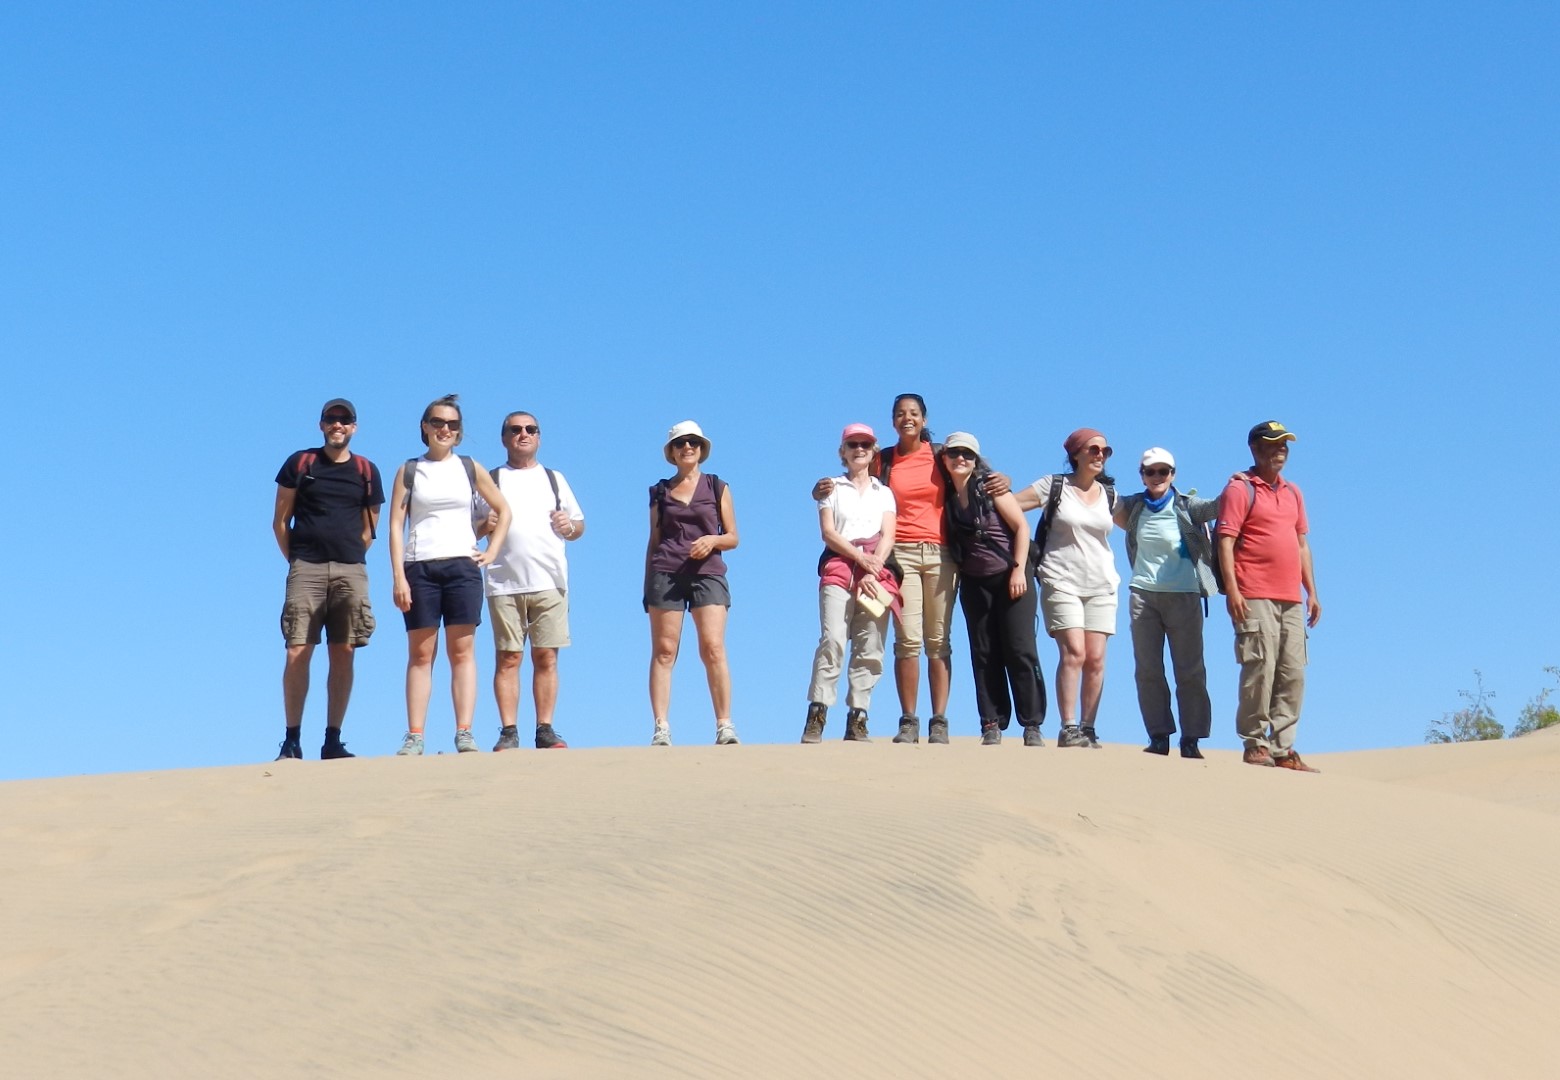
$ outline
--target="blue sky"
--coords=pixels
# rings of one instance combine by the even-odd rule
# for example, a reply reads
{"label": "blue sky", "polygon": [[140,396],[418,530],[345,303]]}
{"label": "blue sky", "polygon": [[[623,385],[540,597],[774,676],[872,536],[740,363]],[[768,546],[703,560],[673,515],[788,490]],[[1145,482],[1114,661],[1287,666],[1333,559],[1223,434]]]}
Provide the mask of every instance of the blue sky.
{"label": "blue sky", "polygon": [[[659,445],[675,420],[699,419],[736,501],[743,545],[731,557],[734,716],[746,742],[796,740],[816,633],[816,517],[806,490],[833,465],[839,428],[856,419],[884,428],[895,392],[923,393],[935,431],[973,430],[997,466],[1025,480],[1056,468],[1067,431],[1095,425],[1117,446],[1126,491],[1137,451],[1159,443],[1178,455],[1181,485],[1210,491],[1246,460],[1245,430],[1273,417],[1300,433],[1288,474],[1307,491],[1322,602],[1299,746],[1317,752],[1415,743],[1481,668],[1507,723],[1560,659],[1553,568],[1560,515],[1546,494],[1560,367],[1560,10],[1550,3],[1264,4],[13,4],[0,13],[0,350],[13,431],[37,456],[12,462],[14,556],[4,577],[7,744],[0,779],[266,760],[281,735],[279,607],[285,570],[268,530],[276,470],[289,452],[316,443],[319,404],[338,393],[358,403],[357,449],[388,470],[418,450],[415,421],[428,399],[459,391],[471,429],[464,450],[496,465],[501,415],[524,408],[542,418],[545,461],[571,478],[591,530],[572,550],[574,646],[564,653],[558,726],[575,747],[646,742],[648,630],[639,602],[648,485],[666,472]],[[403,728],[404,642],[382,541],[369,556],[380,633],[361,655],[346,739],[357,753],[391,753]],[[1102,737],[1140,740],[1124,609],[1108,661]],[[709,741],[713,724],[689,625],[671,711],[678,741]],[[1235,676],[1228,620],[1206,624],[1217,746],[1231,748]],[[954,727],[976,732],[962,629],[955,644]],[[478,728],[486,746],[497,731],[484,626]],[[441,664],[428,729],[445,746],[452,726]],[[304,733],[311,753],[323,724],[323,655]],[[887,682],[875,698],[874,728],[890,733],[897,708]]]}

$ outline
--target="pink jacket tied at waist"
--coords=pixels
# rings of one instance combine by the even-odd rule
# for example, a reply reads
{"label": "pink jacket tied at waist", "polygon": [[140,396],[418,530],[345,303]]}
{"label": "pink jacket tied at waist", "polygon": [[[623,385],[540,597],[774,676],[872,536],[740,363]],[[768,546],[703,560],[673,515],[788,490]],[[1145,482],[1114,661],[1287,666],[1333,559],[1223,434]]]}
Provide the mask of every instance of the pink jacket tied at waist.
{"label": "pink jacket tied at waist", "polygon": [[[833,585],[854,593],[866,574],[865,570],[854,562],[836,554],[832,554],[823,562],[820,578],[820,587]],[[901,610],[899,583],[886,566],[877,573],[876,581],[880,594],[895,615],[899,615]],[[870,554],[875,553],[882,534],[877,534],[869,538],[856,540],[851,543]]]}

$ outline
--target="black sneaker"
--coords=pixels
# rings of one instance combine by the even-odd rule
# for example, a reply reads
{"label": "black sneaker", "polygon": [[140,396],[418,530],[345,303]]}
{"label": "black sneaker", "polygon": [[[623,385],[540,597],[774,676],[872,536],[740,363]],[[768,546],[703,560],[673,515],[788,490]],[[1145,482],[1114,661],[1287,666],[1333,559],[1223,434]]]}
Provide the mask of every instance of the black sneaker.
{"label": "black sneaker", "polygon": [[1204,759],[1198,745],[1199,741],[1197,738],[1191,738],[1183,737],[1180,741],[1179,748],[1181,757],[1188,759]]}
{"label": "black sneaker", "polygon": [[1037,724],[1024,727],[1024,740],[1023,745],[1027,747],[1044,747],[1045,743],[1040,726]]}
{"label": "black sneaker", "polygon": [[1144,748],[1144,752],[1164,756],[1168,756],[1169,752],[1169,735],[1151,735],[1149,745]]}
{"label": "black sneaker", "polygon": [[302,761],[303,755],[300,742],[293,739],[284,739],[279,745],[279,753],[275,760],[297,759]]}
{"label": "black sneaker", "polygon": [[902,743],[915,744],[919,742],[919,720],[917,716],[910,714],[905,714],[900,717],[898,731],[891,741],[895,743]]}
{"label": "black sneaker", "polygon": [[517,728],[514,724],[501,726],[499,738],[493,749],[494,753],[508,750],[518,750],[520,745],[518,739]]}
{"label": "black sneaker", "polygon": [[339,740],[328,742],[322,746],[320,754],[321,760],[329,760],[355,758],[355,754],[351,753],[343,742]]}
{"label": "black sneaker", "polygon": [[1097,738],[1095,727],[1086,725],[1079,729],[1087,741],[1087,745],[1091,748],[1102,748],[1102,745]]}
{"label": "black sneaker", "polygon": [[552,726],[548,725],[539,725],[535,730],[534,742],[536,749],[542,750],[549,749],[567,749],[567,743],[557,734]]}
{"label": "black sneaker", "polygon": [[928,724],[928,744],[945,744],[949,743],[948,730],[948,722],[945,716],[938,714],[931,717]]}
{"label": "black sneaker", "polygon": [[819,702],[809,702],[801,743],[806,744],[816,744],[821,743],[824,729],[826,725],[827,707]]}
{"label": "black sneaker", "polygon": [[1002,738],[1002,729],[996,721],[988,721],[982,723],[982,734],[981,745],[986,746],[1000,745]]}
{"label": "black sneaker", "polygon": [[866,711],[861,709],[848,709],[844,741],[850,741],[871,742],[868,732],[868,715]]}

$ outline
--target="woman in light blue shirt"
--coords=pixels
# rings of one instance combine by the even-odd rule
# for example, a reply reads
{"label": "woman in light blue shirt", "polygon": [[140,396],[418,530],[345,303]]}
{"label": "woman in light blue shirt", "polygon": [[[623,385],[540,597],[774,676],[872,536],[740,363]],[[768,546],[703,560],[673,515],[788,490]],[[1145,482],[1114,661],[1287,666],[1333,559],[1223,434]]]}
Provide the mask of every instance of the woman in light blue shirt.
{"label": "woman in light blue shirt", "polygon": [[1169,451],[1155,446],[1144,452],[1139,469],[1145,492],[1122,497],[1113,513],[1117,524],[1125,530],[1128,557],[1131,564],[1130,615],[1139,705],[1150,742],[1144,751],[1168,756],[1170,738],[1177,730],[1164,663],[1165,646],[1168,640],[1175,677],[1176,710],[1180,718],[1180,756],[1200,760],[1199,740],[1210,736],[1211,705],[1207,689],[1203,647],[1204,599],[1217,591],[1212,573],[1213,549],[1205,526],[1217,517],[1218,501],[1185,495],[1174,489],[1175,461]]}

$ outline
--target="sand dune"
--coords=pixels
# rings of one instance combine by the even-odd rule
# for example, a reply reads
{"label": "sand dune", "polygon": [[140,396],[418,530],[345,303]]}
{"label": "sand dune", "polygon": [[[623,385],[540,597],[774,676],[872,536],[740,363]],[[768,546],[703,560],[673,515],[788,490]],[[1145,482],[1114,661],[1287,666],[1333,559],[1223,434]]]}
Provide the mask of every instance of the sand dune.
{"label": "sand dune", "polygon": [[1320,777],[1249,768],[1223,753],[1199,763],[1151,758],[1126,745],[1101,752],[889,745],[687,747],[301,763],[0,784],[0,901],[9,931],[0,947],[0,1039],[7,1076],[926,1077],[1551,1077],[1560,1059],[1552,1002],[1560,984],[1559,738],[1521,741],[1317,757]]}

